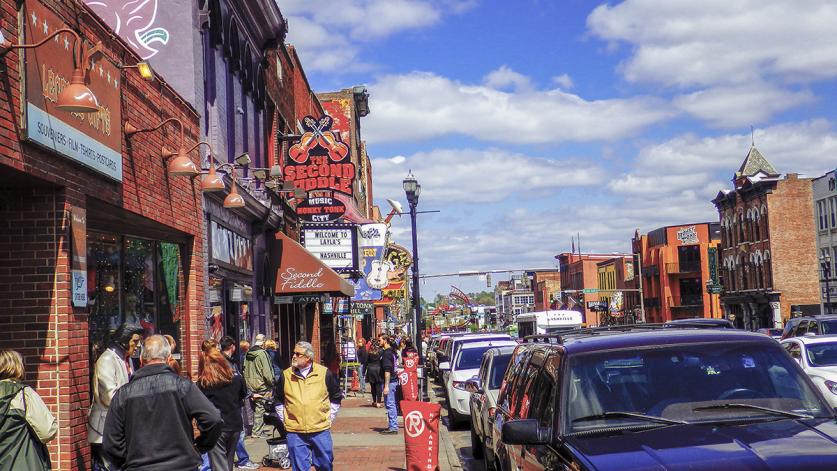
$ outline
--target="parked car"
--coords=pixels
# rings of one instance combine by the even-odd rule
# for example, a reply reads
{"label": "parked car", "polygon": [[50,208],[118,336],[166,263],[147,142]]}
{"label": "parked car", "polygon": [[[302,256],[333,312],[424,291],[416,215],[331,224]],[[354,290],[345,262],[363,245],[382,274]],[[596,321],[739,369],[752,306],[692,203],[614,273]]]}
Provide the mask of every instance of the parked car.
{"label": "parked car", "polygon": [[818,337],[795,337],[787,339],[781,341],[782,346],[786,349],[790,356],[796,360],[818,388],[832,407],[837,407],[837,338],[826,336]]}
{"label": "parked car", "polygon": [[762,328],[757,330],[757,332],[771,337],[776,340],[780,340],[782,336],[783,329],[779,328]]}
{"label": "parked car", "polygon": [[760,334],[732,329],[658,328],[639,327],[635,329],[594,329],[560,336],[559,342],[523,343],[514,352],[500,390],[492,433],[496,454],[501,470],[575,469],[594,470],[661,469],[717,470],[722,469],[769,469],[774,470],[837,469],[837,425],[833,409],[797,363],[792,360],[779,343]]}
{"label": "parked car", "polygon": [[491,432],[499,389],[508,364],[515,346],[491,348],[485,352],[477,375],[466,383],[466,390],[470,392],[469,405],[470,403],[472,453],[475,458],[483,458],[485,462],[487,471],[496,471],[493,466],[495,462]]}
{"label": "parked car", "polygon": [[462,346],[469,343],[494,340],[512,340],[510,336],[506,334],[481,333],[479,334],[470,334],[459,337],[452,338],[445,346],[438,367],[441,373],[441,383],[446,385],[449,381],[449,371],[451,367],[451,360],[456,358],[458,352]]}
{"label": "parked car", "polygon": [[800,337],[806,335],[833,335],[837,334],[837,315],[819,315],[815,316],[810,316],[793,318],[788,321],[782,335],[782,339],[794,337]]}
{"label": "parked car", "polygon": [[513,347],[518,344],[510,339],[480,339],[476,341],[463,343],[454,356],[449,368],[446,372],[445,383],[448,415],[451,426],[466,421],[470,415],[470,393],[466,388],[467,382],[477,375],[485,352],[495,347]]}

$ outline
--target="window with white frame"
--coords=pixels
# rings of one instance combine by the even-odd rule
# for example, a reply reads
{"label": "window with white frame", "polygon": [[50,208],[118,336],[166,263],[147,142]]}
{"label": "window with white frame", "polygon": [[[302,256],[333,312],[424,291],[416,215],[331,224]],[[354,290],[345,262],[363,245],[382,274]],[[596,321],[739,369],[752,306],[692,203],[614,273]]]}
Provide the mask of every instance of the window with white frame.
{"label": "window with white frame", "polygon": [[828,222],[827,218],[825,200],[818,200],[817,203],[817,211],[819,223],[819,229],[824,230],[828,228]]}

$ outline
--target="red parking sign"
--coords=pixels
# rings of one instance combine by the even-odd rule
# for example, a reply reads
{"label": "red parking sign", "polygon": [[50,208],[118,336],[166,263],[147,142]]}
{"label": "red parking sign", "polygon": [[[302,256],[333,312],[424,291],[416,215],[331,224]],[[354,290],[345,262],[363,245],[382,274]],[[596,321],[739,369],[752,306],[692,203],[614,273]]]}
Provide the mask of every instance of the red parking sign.
{"label": "red parking sign", "polygon": [[438,467],[439,439],[439,425],[441,406],[436,403],[432,403],[406,400],[399,403],[404,414],[404,432],[406,453],[407,471],[436,471]]}

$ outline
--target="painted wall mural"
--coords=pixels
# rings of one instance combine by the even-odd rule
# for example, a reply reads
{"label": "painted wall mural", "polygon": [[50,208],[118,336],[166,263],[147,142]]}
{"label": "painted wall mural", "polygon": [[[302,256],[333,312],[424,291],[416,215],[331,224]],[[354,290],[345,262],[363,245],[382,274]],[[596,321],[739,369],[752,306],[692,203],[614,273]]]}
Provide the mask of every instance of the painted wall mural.
{"label": "painted wall mural", "polygon": [[157,23],[158,0],[85,0],[86,4],[112,27],[116,33],[126,40],[137,53],[145,60],[155,56],[164,47],[169,43],[171,35],[168,30]]}

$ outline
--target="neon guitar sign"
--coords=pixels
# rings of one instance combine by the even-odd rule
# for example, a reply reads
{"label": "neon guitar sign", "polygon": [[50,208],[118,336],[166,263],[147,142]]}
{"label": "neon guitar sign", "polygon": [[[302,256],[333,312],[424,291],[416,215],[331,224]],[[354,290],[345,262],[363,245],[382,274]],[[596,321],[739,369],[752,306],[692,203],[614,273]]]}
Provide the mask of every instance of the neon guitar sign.
{"label": "neon guitar sign", "polygon": [[332,131],[333,119],[326,114],[318,119],[308,115],[301,121],[304,132],[299,142],[290,147],[288,154],[288,162],[284,169],[285,179],[293,181],[296,187],[309,191],[331,190],[351,196],[353,195],[353,182],[356,175],[356,168],[349,157],[350,149],[342,140],[340,131]]}

